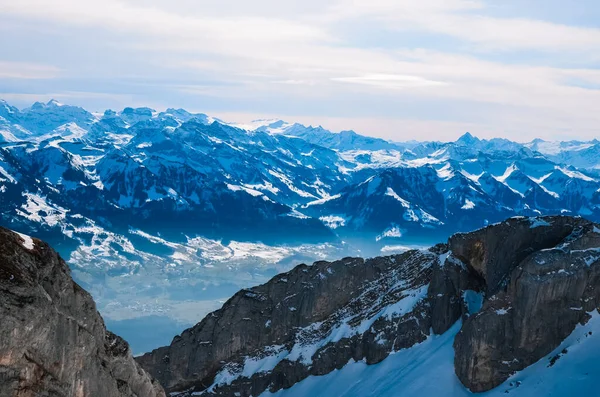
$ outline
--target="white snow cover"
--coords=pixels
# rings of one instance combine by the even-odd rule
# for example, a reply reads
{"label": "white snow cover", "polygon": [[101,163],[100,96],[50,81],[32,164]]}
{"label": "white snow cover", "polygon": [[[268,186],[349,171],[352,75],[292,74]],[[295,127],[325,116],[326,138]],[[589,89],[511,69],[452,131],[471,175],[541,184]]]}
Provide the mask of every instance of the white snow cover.
{"label": "white snow cover", "polygon": [[438,170],[437,169],[437,174],[440,179],[444,180],[448,180],[454,177],[454,171],[451,166],[449,162],[447,164]]}
{"label": "white snow cover", "polygon": [[502,176],[496,177],[497,180],[504,183],[509,176],[515,171],[518,170],[518,169],[515,164],[511,164],[506,170]]}
{"label": "white snow cover", "polygon": [[462,170],[460,171],[462,175],[471,180],[474,182],[478,183],[479,179],[484,175],[484,172],[482,172],[478,175],[471,174],[464,170]]}
{"label": "white snow cover", "polygon": [[317,200],[312,201],[304,205],[303,208],[304,208],[315,205],[320,205],[325,203],[329,201],[337,199],[341,197],[341,194],[337,194],[332,196],[327,197]]}
{"label": "white snow cover", "polygon": [[292,209],[292,210],[290,213],[286,214],[287,216],[294,217],[300,219],[309,219],[310,217],[305,215],[302,213],[294,209]]}
{"label": "white snow cover", "polygon": [[1,166],[0,167],[0,173],[4,178],[0,178],[2,180],[5,178],[11,183],[16,184],[17,182],[15,178],[11,175]]}
{"label": "white snow cover", "polygon": [[269,174],[270,174],[278,179],[288,187],[288,189],[300,196],[302,197],[309,198],[317,198],[312,194],[297,188],[289,178],[285,175],[279,172],[277,172],[273,170],[268,170]]}
{"label": "white snow cover", "polygon": [[546,141],[536,140],[525,145],[531,147],[535,147],[537,151],[543,154],[550,155],[557,155],[564,151],[580,151],[584,150],[593,146],[593,144],[588,142],[568,142],[550,141]]}
{"label": "white snow cover", "polygon": [[261,184],[246,184],[243,186],[249,189],[260,190],[264,190],[269,192],[276,196],[279,191],[279,189],[273,186],[270,182],[265,181]]}
{"label": "white snow cover", "polygon": [[395,226],[392,226],[384,231],[383,233],[376,237],[376,241],[380,241],[384,238],[389,237],[394,238],[398,238],[402,237],[402,233],[399,227]]}
{"label": "white snow cover", "polygon": [[564,174],[571,178],[580,179],[585,180],[583,181],[593,182],[596,180],[590,177],[589,177],[578,171],[575,171],[569,170],[565,168],[559,167],[555,167]]}
{"label": "white snow cover", "polygon": [[390,196],[399,201],[404,208],[410,208],[410,203],[399,196],[393,189],[388,187],[385,195],[388,196]]}
{"label": "white snow cover", "polygon": [[58,206],[54,206],[48,203],[45,197],[42,197],[36,194],[26,193],[24,195],[27,201],[21,208],[16,210],[17,214],[32,221],[47,225],[52,227],[64,221],[67,210]]}
{"label": "white snow cover", "polygon": [[[396,150],[350,150],[346,151],[340,152],[340,157],[348,162],[355,163],[356,167],[352,171],[357,171],[365,169],[372,169],[396,167],[405,164],[402,160],[402,154]],[[357,162],[357,156],[369,156],[370,161],[366,163]]]}
{"label": "white snow cover", "polygon": [[461,208],[466,210],[475,208],[475,203],[472,201],[468,199],[465,199],[465,203],[464,204]]}
{"label": "white snow cover", "polygon": [[34,244],[33,239],[29,236],[18,232],[14,232],[16,233],[21,237],[23,241],[22,244],[26,249],[30,250],[34,249]]}
{"label": "white snow cover", "polygon": [[397,245],[387,245],[382,247],[380,251],[384,254],[387,255],[397,253],[402,253],[410,250],[417,249],[423,249],[427,248],[423,246],[419,246]]}
{"label": "white snow cover", "polygon": [[551,226],[551,224],[544,220],[539,218],[531,218],[530,220],[531,226],[530,224],[530,228],[545,227]]}
{"label": "white snow cover", "polygon": [[332,229],[335,229],[339,227],[345,226],[346,219],[340,216],[332,215],[328,216],[323,216],[319,218],[326,226]]}
{"label": "white snow cover", "polygon": [[[229,384],[239,376],[249,377],[255,373],[273,369],[281,360],[285,359],[293,361],[299,361],[307,365],[312,364],[312,356],[322,347],[331,342],[335,343],[345,338],[349,338],[356,334],[362,334],[369,330],[376,320],[383,317],[401,316],[413,310],[416,304],[427,296],[428,285],[412,290],[407,290],[404,298],[393,304],[383,308],[374,315],[361,321],[358,325],[352,327],[349,323],[354,317],[345,318],[323,338],[305,343],[302,336],[296,342],[290,352],[282,346],[271,346],[267,348],[266,355],[259,358],[247,357],[241,371],[226,367],[216,375],[214,383],[209,390],[218,385]],[[316,332],[322,327],[324,323],[315,323],[300,330],[299,335],[310,336]],[[296,310],[290,306],[289,310]]]}
{"label": "white snow cover", "polygon": [[[449,331],[439,336],[432,336],[422,343],[393,354],[378,364],[372,365],[351,361],[341,369],[324,376],[312,376],[300,382],[289,389],[275,393],[265,392],[260,396],[295,397],[309,396],[314,397],[396,397],[470,397],[475,396],[463,386],[456,377],[453,364],[454,356],[453,344],[455,336],[461,327],[459,321]],[[597,396],[598,392],[597,380],[600,375],[600,363],[597,353],[600,349],[600,316],[593,311],[591,320],[585,326],[580,326],[558,347],[550,354],[524,370],[515,374],[502,384],[489,392],[476,394],[481,397]],[[560,357],[553,366],[548,366],[549,360],[564,350],[568,352]]]}
{"label": "white snow cover", "polygon": [[253,196],[261,196],[264,194],[263,193],[253,189],[242,186],[237,185],[227,184],[227,188],[232,191],[243,191]]}

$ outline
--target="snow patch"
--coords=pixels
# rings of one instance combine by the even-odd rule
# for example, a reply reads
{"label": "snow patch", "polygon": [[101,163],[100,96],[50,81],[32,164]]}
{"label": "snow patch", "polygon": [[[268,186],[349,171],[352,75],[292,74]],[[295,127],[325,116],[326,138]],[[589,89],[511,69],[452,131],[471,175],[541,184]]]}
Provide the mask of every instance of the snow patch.
{"label": "snow patch", "polygon": [[504,174],[495,178],[500,182],[505,183],[512,173],[518,170],[518,169],[515,164],[511,164],[505,171]]}
{"label": "snow patch", "polygon": [[331,201],[337,199],[341,197],[341,194],[337,194],[335,195],[323,198],[318,200],[312,201],[304,205],[303,208],[316,205],[321,205],[329,201]]}
{"label": "snow patch", "polygon": [[445,181],[450,179],[454,177],[454,172],[450,164],[451,163],[448,163],[438,170],[436,170],[438,178],[439,178]]}
{"label": "snow patch", "polygon": [[237,192],[238,191],[243,191],[251,195],[256,197],[258,196],[262,196],[263,194],[262,192],[252,189],[242,186],[237,185],[227,184],[227,187],[229,190]]}
{"label": "snow patch", "polygon": [[18,232],[14,232],[16,233],[20,236],[23,241],[22,243],[23,247],[29,250],[35,249],[34,248],[34,243],[33,239],[29,236]]}
{"label": "snow patch", "polygon": [[530,228],[544,227],[548,227],[552,225],[551,224],[544,220],[540,218],[531,218],[529,219],[530,223]]}
{"label": "snow patch", "polygon": [[476,208],[475,207],[475,203],[472,201],[468,199],[465,199],[465,203],[464,204],[461,208],[462,209],[468,210]]}
{"label": "snow patch", "polygon": [[270,174],[278,179],[287,186],[289,190],[304,198],[315,198],[317,197],[312,194],[297,188],[289,178],[285,175],[279,172],[277,172],[273,170],[268,170],[269,174]]}
{"label": "snow patch", "polygon": [[399,196],[392,188],[388,187],[386,192],[385,195],[388,196],[392,197],[401,203],[401,205],[405,208],[410,208],[410,203]]}
{"label": "snow patch", "polygon": [[323,216],[319,218],[326,226],[332,229],[336,229],[339,227],[344,227],[346,223],[346,219],[340,216],[330,215],[328,216]]}
{"label": "snow patch", "polygon": [[376,241],[379,241],[387,237],[394,238],[398,238],[402,237],[402,233],[399,227],[396,226],[392,226],[384,231],[383,233],[376,237]]}
{"label": "snow patch", "polygon": [[574,171],[561,167],[556,166],[556,170],[557,169],[564,174],[570,178],[579,179],[590,182],[596,182],[596,180],[578,171]]}
{"label": "snow patch", "polygon": [[496,310],[496,314],[499,315],[504,315],[508,314],[509,310],[513,308],[510,307],[508,308],[503,308]]}

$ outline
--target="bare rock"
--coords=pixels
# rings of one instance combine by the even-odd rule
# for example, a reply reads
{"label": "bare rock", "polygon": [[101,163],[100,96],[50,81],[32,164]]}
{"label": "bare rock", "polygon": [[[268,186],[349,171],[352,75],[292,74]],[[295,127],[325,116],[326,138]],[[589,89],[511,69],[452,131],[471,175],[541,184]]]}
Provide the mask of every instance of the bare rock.
{"label": "bare rock", "polygon": [[89,396],[116,397],[165,397],[164,390],[134,361],[126,341],[107,331],[90,295],[71,279],[68,266],[48,245],[40,241],[0,228],[0,397],[40,397],[44,396],[61,397],[85,397]]}
{"label": "bare rock", "polygon": [[452,236],[449,240],[449,248],[453,255],[466,264],[479,275],[486,284],[487,295],[492,295],[501,288],[511,270],[515,267],[527,256],[538,250],[555,246],[572,233],[573,229],[579,225],[590,223],[582,218],[556,216],[552,217],[528,218],[519,217],[511,218],[504,222],[469,233],[459,233]]}
{"label": "bare rock", "polygon": [[461,318],[464,325],[455,340],[455,370],[460,381],[473,392],[486,391],[500,384],[516,371],[523,369],[553,350],[600,305],[600,236],[598,227],[582,218],[556,217],[514,218],[470,233],[453,235],[446,244],[439,244],[428,250],[409,251],[401,255],[368,259],[347,258],[334,262],[317,262],[312,266],[300,265],[289,272],[278,275],[264,285],[241,291],[197,325],[174,338],[172,344],[138,358],[139,363],[161,382],[172,395],[187,396],[199,391],[204,395],[246,397],[290,387],[311,375],[324,375],[354,360],[374,364],[383,360],[391,353],[420,343],[432,333],[442,334]]}
{"label": "bare rock", "polygon": [[469,307],[468,303],[469,293],[484,295],[485,284],[476,272],[468,268],[468,266],[450,252],[441,256],[441,260],[434,265],[428,295],[431,309],[430,314],[433,332],[438,335],[444,333],[458,320],[462,317],[468,317],[472,311],[479,310]]}
{"label": "bare rock", "polygon": [[[474,267],[487,270],[482,273],[492,277],[492,285],[506,276],[507,287],[498,291],[487,299],[480,313],[465,320],[462,328],[455,340],[455,371],[462,383],[474,392],[487,391],[499,385],[516,371],[524,369],[552,351],[572,332],[578,323],[585,323],[589,318],[589,312],[600,307],[600,236],[598,228],[591,223],[581,219],[556,217],[542,219],[546,226],[534,228],[540,235],[524,234],[521,226],[516,228],[522,239],[533,238],[532,246],[539,249],[526,255],[506,255],[510,245],[499,251],[503,259],[495,258],[492,253],[485,252],[481,255],[485,260],[477,262]],[[489,268],[492,263],[507,271],[505,275]],[[520,243],[518,251],[525,252],[524,243]],[[515,239],[505,239],[511,245]],[[540,247],[542,239],[547,242]],[[563,238],[556,242],[559,235]]]}
{"label": "bare rock", "polygon": [[431,326],[427,293],[432,266],[438,259],[438,255],[428,251],[410,251],[401,255],[369,259],[347,258],[334,262],[317,262],[312,266],[300,265],[289,272],[278,275],[264,285],[241,291],[224,304],[223,308],[209,315],[197,325],[174,339],[172,344],[138,358],[143,367],[160,380],[169,392],[203,391],[215,395],[258,395],[267,389],[273,391],[289,387],[310,375],[322,375],[344,366],[351,360],[364,360],[370,364],[380,362],[393,351],[412,346],[428,337]]}

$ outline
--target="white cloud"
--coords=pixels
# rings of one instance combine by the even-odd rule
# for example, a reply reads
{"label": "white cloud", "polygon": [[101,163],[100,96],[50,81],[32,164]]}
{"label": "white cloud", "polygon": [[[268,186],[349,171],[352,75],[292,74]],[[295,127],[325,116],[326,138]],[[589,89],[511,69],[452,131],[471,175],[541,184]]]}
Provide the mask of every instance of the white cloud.
{"label": "white cloud", "polygon": [[310,80],[298,80],[291,79],[287,80],[279,80],[273,81],[274,84],[278,84],[295,85],[306,85],[311,86],[315,85],[315,82]]}
{"label": "white cloud", "polygon": [[182,41],[191,45],[196,44],[203,47],[214,46],[217,51],[219,44],[235,41],[247,43],[258,42],[286,43],[318,39],[325,41],[328,37],[326,33],[312,26],[291,21],[257,16],[220,17],[216,18],[203,15],[183,15],[162,9],[129,4],[121,1],[111,0],[100,1],[78,0],[56,0],[51,2],[43,0],[20,0],[16,2],[3,0],[0,3],[0,14],[22,17],[88,27],[95,27],[139,35],[149,35],[152,39],[161,38]]}
{"label": "white cloud", "polygon": [[429,32],[433,32],[452,36],[479,45],[482,50],[489,51],[493,49],[508,50],[523,50],[548,51],[556,53],[560,51],[579,52],[600,49],[600,29],[575,27],[528,19],[502,18],[495,18],[478,15],[457,15],[440,14],[414,20],[414,26]]}
{"label": "white cloud", "polygon": [[7,79],[48,79],[53,78],[59,75],[60,69],[53,66],[20,62],[9,62],[0,60],[0,78]]}
{"label": "white cloud", "polygon": [[[153,87],[154,97],[148,96],[148,103],[156,103],[168,94],[182,94],[184,99],[204,98],[217,99],[221,104],[236,103],[237,110],[256,109],[260,100],[267,104],[259,112],[268,112],[269,99],[301,105],[302,101],[321,103],[323,111],[330,109],[333,124],[377,134],[392,134],[400,128],[400,123],[409,123],[411,131],[440,129],[440,137],[452,128],[511,133],[521,126],[530,134],[566,133],[569,127],[589,136],[600,120],[594,105],[600,101],[600,91],[591,89],[600,84],[600,73],[589,60],[600,51],[600,30],[524,18],[494,17],[487,2],[476,0],[360,0],[305,1],[177,0],[22,0],[16,1],[0,0],[0,18],[35,23],[36,34],[46,26],[56,39],[56,48],[67,48],[73,39],[87,37],[90,47],[104,40],[119,48],[120,52],[98,54],[97,71],[107,82],[142,75],[140,87]],[[23,60],[34,54],[59,67],[0,61],[0,79],[47,79],[77,76],[82,92],[97,89],[86,87],[86,80],[95,77],[94,68],[83,69],[77,61],[63,64],[48,51],[41,51],[34,42],[31,47],[23,46]],[[388,114],[374,118],[382,104],[415,100],[423,103],[418,120]],[[424,32],[436,37],[452,37],[460,44],[461,56],[437,44],[436,40],[397,45],[394,40]],[[531,65],[524,61],[500,62],[505,54],[525,50],[534,52],[541,50],[550,54],[546,66]],[[438,110],[428,110],[428,101],[459,107],[464,121],[436,120]],[[124,70],[122,56],[143,60],[144,70]],[[567,69],[559,67],[564,56],[590,68]],[[341,122],[342,102],[355,101],[356,105]],[[47,88],[35,92],[57,92],[63,98],[70,93]],[[353,35],[348,36],[342,28],[351,26]],[[470,115],[470,109],[487,107]],[[362,36],[367,38],[366,44],[355,39]],[[483,60],[491,53],[495,61]],[[133,93],[125,97],[141,99]]]}
{"label": "white cloud", "polygon": [[388,28],[399,30],[417,30],[451,36],[480,46],[481,50],[489,51],[493,49],[512,50],[522,50],[526,49],[556,52],[562,51],[581,52],[600,49],[600,29],[596,28],[571,26],[526,18],[508,18],[492,17],[486,14],[490,7],[484,1],[472,0],[339,0],[331,9],[329,15],[331,19],[372,17],[386,24]]}
{"label": "white cloud", "polygon": [[474,0],[422,0],[418,1],[408,0],[337,0],[329,7],[330,11],[328,17],[334,19],[341,19],[351,17],[372,16],[391,19],[400,17],[407,18],[414,18],[433,13],[441,13],[463,11],[478,10],[486,7],[482,1]]}
{"label": "white cloud", "polygon": [[342,82],[368,85],[378,87],[396,89],[422,87],[445,85],[446,83],[438,81],[430,80],[418,76],[406,75],[384,74],[368,74],[363,76],[353,77],[335,77],[330,80]]}

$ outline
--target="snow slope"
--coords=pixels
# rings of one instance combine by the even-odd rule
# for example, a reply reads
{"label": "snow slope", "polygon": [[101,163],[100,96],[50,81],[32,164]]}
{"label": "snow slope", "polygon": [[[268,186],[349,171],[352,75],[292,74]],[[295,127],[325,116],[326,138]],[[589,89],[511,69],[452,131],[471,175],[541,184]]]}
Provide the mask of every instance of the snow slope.
{"label": "snow slope", "polygon": [[[431,337],[419,345],[397,352],[378,364],[368,365],[362,362],[351,362],[341,369],[324,376],[312,376],[288,389],[273,394],[266,392],[260,396],[295,397],[328,397],[332,396],[341,397],[463,397],[474,396],[458,380],[454,373],[453,361],[454,355],[453,345],[454,337],[461,327],[459,322],[443,335]],[[600,361],[597,356],[600,349],[600,316],[596,312],[585,326],[580,326],[553,352],[533,365],[514,375],[503,384],[488,392],[476,395],[484,397],[512,396],[517,397],[535,397],[598,396],[597,380],[600,375]]]}

